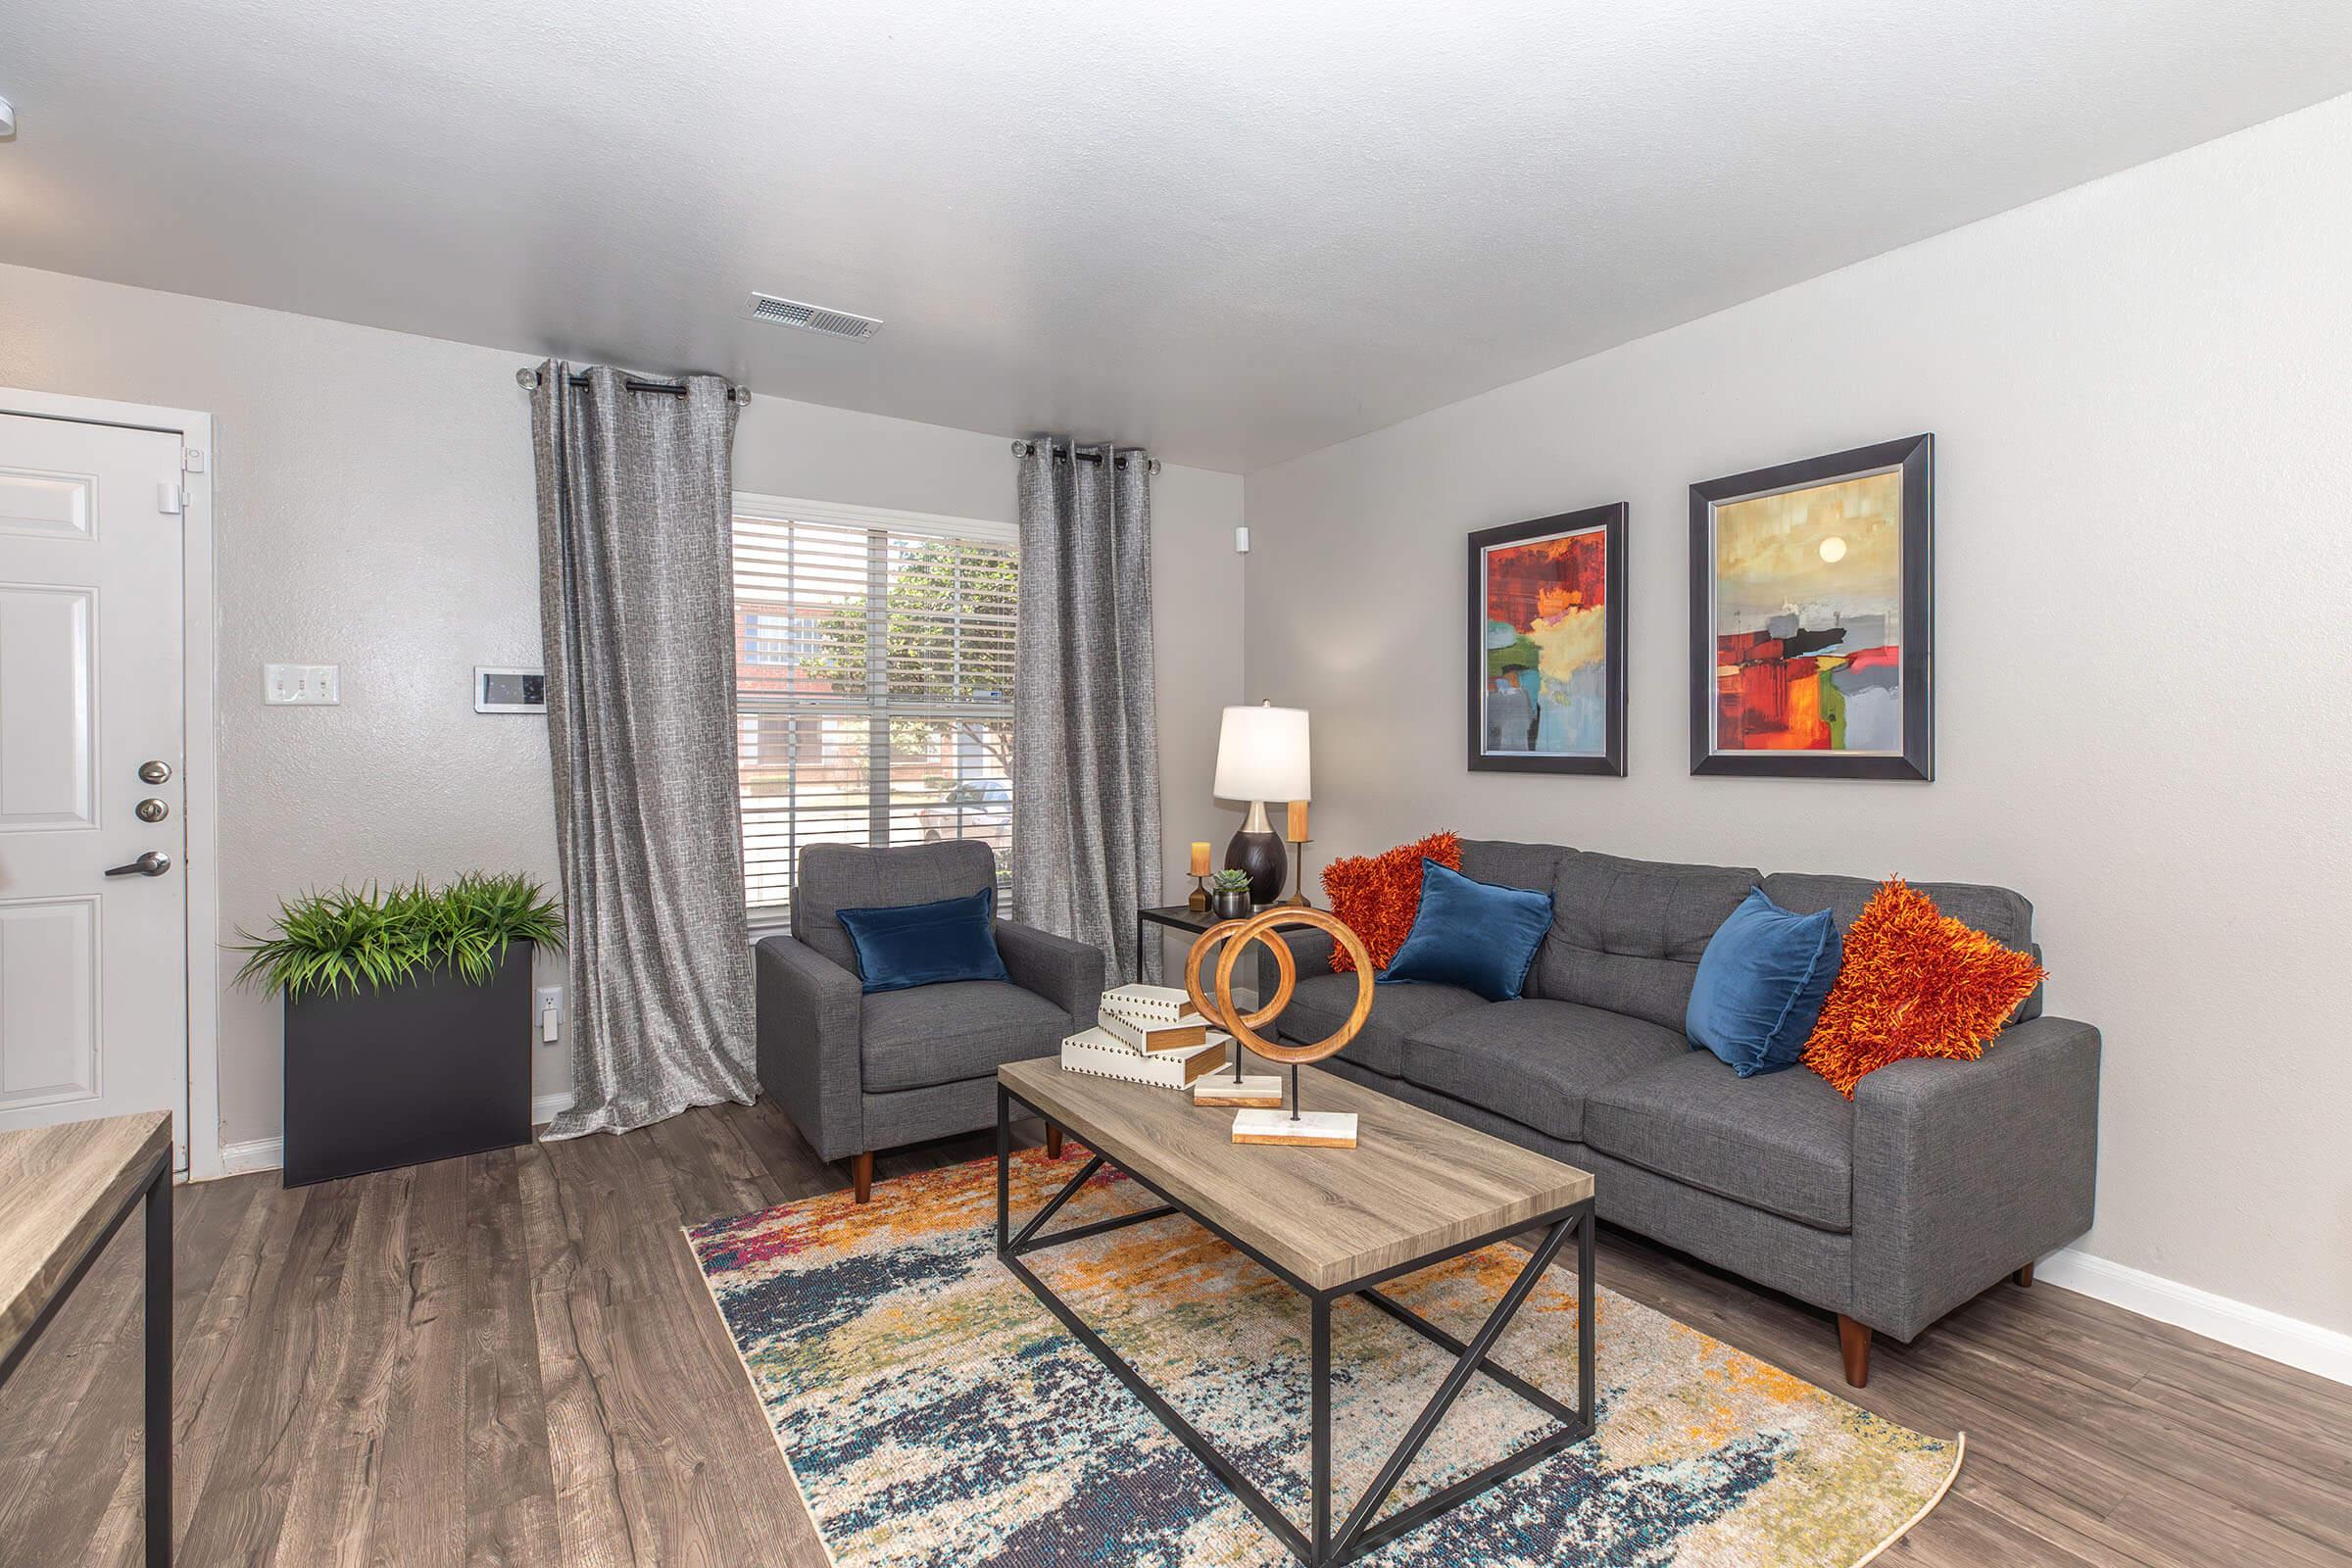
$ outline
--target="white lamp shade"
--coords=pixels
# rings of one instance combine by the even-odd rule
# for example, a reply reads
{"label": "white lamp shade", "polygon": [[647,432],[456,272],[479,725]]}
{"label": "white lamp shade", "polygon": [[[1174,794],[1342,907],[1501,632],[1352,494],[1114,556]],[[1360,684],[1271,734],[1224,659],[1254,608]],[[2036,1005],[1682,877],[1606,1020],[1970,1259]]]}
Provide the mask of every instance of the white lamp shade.
{"label": "white lamp shade", "polygon": [[1224,708],[1213,792],[1216,797],[1240,801],[1306,801],[1311,799],[1307,710],[1268,706]]}

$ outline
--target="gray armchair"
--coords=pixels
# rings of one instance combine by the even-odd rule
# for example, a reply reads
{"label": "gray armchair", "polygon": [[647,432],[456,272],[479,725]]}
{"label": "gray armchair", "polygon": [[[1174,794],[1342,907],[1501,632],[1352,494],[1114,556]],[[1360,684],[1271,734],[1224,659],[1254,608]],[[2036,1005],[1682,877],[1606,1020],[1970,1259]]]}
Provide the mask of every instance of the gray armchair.
{"label": "gray armchair", "polygon": [[864,996],[853,946],[838,910],[913,905],[971,894],[996,884],[995,854],[978,841],[950,841],[883,850],[815,844],[802,851],[793,901],[791,935],[765,938],[757,947],[757,1052],[760,1082],[825,1160],[851,1160],[857,1201],[869,1200],[874,1151],[993,1126],[996,1114],[995,1069],[1004,1062],[1055,1054],[1064,1035],[1095,1024],[1105,970],[1098,950],[1007,920],[996,922],[996,943],[1012,982],[951,982]]}

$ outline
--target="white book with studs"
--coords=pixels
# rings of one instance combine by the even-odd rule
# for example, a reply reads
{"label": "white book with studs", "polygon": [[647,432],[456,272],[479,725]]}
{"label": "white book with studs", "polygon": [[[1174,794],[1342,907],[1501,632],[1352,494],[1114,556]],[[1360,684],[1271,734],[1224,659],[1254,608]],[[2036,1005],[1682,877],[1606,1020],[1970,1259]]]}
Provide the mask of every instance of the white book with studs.
{"label": "white book with studs", "polygon": [[1181,1090],[1227,1063],[1225,1049],[1232,1037],[1212,1032],[1206,1042],[1197,1047],[1145,1054],[1097,1027],[1063,1038],[1059,1061],[1062,1069],[1141,1084]]}

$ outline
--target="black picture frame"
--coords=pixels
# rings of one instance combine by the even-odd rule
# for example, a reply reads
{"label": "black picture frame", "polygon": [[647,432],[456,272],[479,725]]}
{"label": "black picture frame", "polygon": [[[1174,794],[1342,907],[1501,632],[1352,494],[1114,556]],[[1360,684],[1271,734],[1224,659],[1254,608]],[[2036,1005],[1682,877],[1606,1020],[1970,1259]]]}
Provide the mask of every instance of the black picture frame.
{"label": "black picture frame", "polygon": [[[1616,776],[1626,775],[1626,713],[1628,627],[1626,534],[1629,506],[1622,501],[1473,532],[1468,535],[1467,765],[1473,771]],[[1487,623],[1485,554],[1491,548],[1595,530],[1603,533],[1606,618],[1603,637],[1604,741],[1601,754],[1574,756],[1488,752],[1485,746],[1484,701],[1487,656],[1485,639]]]}
{"label": "black picture frame", "polygon": [[[1932,432],[1731,475],[1690,485],[1690,714],[1692,775],[1833,778],[1930,781],[1934,779],[1933,625],[1934,438]],[[1714,510],[1727,503],[1900,469],[1903,530],[1900,545],[1902,750],[1898,753],[1856,754],[1815,751],[1720,752],[1715,745],[1718,708],[1715,587]]]}

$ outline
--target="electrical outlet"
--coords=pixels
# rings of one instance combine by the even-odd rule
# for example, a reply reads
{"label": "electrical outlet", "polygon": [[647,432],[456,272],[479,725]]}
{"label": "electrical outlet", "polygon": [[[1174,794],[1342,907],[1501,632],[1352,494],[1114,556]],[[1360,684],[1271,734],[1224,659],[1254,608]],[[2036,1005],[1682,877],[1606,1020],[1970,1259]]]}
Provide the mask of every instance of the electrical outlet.
{"label": "electrical outlet", "polygon": [[266,706],[339,706],[339,665],[271,663],[265,666],[264,700]]}
{"label": "electrical outlet", "polygon": [[538,1037],[543,1044],[553,1044],[559,1041],[563,992],[561,986],[545,986],[536,989],[536,1013]]}

